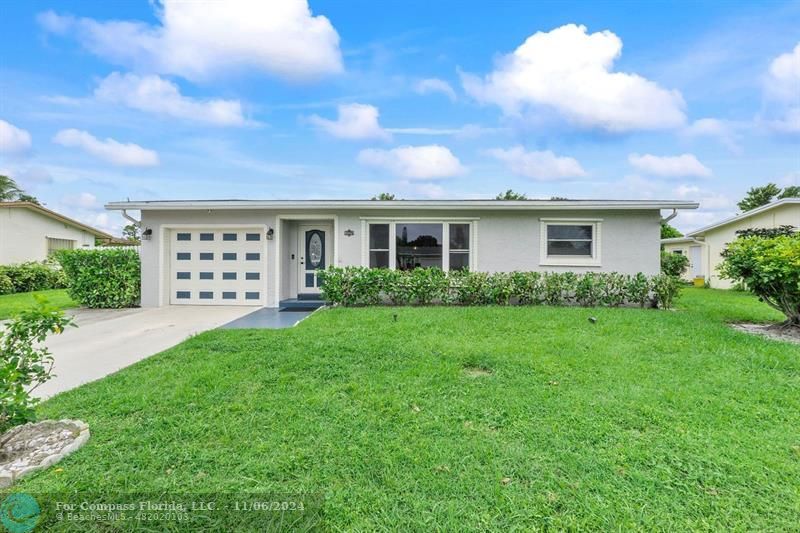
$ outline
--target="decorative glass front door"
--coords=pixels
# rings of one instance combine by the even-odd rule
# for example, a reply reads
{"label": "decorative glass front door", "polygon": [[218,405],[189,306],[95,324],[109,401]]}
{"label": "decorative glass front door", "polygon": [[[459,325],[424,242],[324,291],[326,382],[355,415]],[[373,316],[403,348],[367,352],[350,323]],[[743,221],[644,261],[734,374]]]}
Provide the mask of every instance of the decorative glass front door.
{"label": "decorative glass front door", "polygon": [[319,293],[319,280],[316,272],[325,269],[328,265],[328,257],[329,253],[326,240],[329,230],[323,227],[301,227],[299,243],[298,247],[300,251],[299,264],[299,278],[298,282],[299,288],[299,293]]}

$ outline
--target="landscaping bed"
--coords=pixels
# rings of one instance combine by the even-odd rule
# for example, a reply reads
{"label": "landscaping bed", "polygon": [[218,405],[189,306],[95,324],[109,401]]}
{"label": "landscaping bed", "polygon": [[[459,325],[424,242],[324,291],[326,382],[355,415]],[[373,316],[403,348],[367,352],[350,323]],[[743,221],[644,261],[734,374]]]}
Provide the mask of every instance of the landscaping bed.
{"label": "landscaping bed", "polygon": [[646,309],[555,307],[411,307],[339,308],[322,311],[288,330],[214,330],[109,377],[55,397],[39,407],[41,418],[80,418],[93,429],[89,443],[53,468],[22,480],[16,487],[30,494],[79,494],[82,499],[136,491],[163,494],[322,494],[324,527],[336,530],[524,530],[536,529],[625,530],[792,530],[800,521],[797,497],[800,474],[800,347],[734,331],[728,322],[770,323],[782,316],[745,293],[686,288],[673,313]]}

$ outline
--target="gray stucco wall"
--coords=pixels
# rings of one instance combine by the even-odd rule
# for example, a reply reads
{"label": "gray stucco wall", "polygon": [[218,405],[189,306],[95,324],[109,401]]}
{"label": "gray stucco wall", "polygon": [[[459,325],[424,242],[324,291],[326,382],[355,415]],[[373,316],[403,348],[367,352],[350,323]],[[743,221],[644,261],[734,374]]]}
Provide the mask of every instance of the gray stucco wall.
{"label": "gray stucco wall", "polygon": [[[162,249],[162,240],[169,225],[250,225],[275,229],[276,239],[266,242],[266,270],[264,288],[269,306],[276,306],[279,299],[291,296],[293,282],[287,274],[295,267],[288,263],[292,244],[292,223],[305,217],[336,219],[334,242],[336,253],[334,263],[338,266],[358,266],[362,264],[363,217],[437,219],[470,218],[475,220],[477,261],[475,270],[492,272],[503,271],[595,271],[656,274],[660,267],[660,212],[656,210],[632,211],[476,211],[332,210],[317,210],[313,212],[250,210],[150,210],[142,212],[142,227],[152,229],[152,239],[142,243],[142,306],[161,306],[168,302],[169,275],[168,244]],[[540,218],[558,218],[595,219],[601,223],[600,243],[601,257],[600,266],[550,266],[540,264]],[[354,232],[352,236],[344,235],[347,230]],[[280,249],[281,265],[277,264]]]}

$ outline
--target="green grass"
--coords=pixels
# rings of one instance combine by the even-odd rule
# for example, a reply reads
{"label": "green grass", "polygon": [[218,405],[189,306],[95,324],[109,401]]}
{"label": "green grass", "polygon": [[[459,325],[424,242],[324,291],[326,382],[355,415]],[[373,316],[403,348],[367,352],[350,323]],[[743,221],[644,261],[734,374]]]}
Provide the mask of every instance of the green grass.
{"label": "green grass", "polygon": [[40,295],[46,298],[49,304],[60,309],[68,309],[79,305],[70,298],[65,289],[54,289],[52,290],[46,290],[4,295],[0,295],[0,320],[7,319],[22,311],[34,306],[36,302],[33,295]]}
{"label": "green grass", "polygon": [[[687,288],[676,312],[632,309],[535,308],[395,308],[324,310],[289,330],[223,330],[208,332],[105,379],[61,395],[41,405],[41,417],[84,419],[93,433],[88,444],[58,466],[20,483],[19,489],[32,493],[63,492],[115,493],[119,491],[322,493],[325,525],[334,530],[526,530],[547,528],[621,530],[792,530],[800,523],[800,346],[752,336],[727,328],[725,321],[778,321],[780,316],[747,294]],[[474,378],[463,371],[476,366],[492,373]]]}

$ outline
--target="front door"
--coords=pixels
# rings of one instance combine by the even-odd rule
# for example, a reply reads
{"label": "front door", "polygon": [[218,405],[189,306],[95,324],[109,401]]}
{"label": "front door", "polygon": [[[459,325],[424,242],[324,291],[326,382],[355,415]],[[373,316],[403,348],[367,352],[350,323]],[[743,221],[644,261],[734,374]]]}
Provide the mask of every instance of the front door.
{"label": "front door", "polygon": [[328,225],[300,225],[298,236],[298,265],[299,269],[298,276],[298,294],[316,294],[320,292],[317,272],[326,268],[330,265],[332,248],[331,238],[333,229]]}
{"label": "front door", "polygon": [[693,278],[695,278],[703,276],[702,259],[702,250],[700,246],[691,246],[690,249],[690,257],[689,255],[691,269]]}

